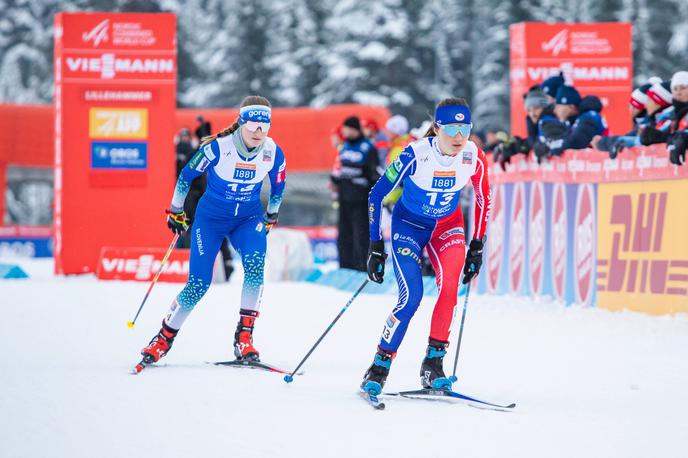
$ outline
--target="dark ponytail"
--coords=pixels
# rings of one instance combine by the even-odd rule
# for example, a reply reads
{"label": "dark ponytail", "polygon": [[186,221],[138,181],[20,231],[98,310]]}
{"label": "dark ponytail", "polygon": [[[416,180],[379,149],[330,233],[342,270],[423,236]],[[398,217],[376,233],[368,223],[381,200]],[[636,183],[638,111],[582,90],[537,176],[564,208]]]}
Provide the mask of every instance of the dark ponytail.
{"label": "dark ponytail", "polygon": [[[201,147],[217,139],[231,134],[240,128],[239,120],[238,116],[235,122],[218,133],[214,135],[206,136],[201,139]],[[261,96],[253,95],[244,98],[240,104],[240,108],[252,105],[263,105],[271,107],[271,105],[267,98]]]}
{"label": "dark ponytail", "polygon": [[[464,106],[469,107],[468,102],[463,98],[446,98],[438,103],[437,108],[444,106]],[[432,123],[428,130],[424,135],[424,138],[437,136],[435,130],[436,126],[435,121],[433,116],[431,116]]]}

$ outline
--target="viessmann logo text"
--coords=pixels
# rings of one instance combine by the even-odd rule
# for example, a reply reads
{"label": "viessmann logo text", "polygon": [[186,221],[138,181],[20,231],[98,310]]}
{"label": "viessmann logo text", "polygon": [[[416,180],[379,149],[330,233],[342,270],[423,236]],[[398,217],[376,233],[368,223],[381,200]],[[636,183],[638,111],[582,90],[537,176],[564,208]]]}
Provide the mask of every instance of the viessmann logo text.
{"label": "viessmann logo text", "polygon": [[[137,280],[149,280],[160,269],[161,261],[152,255],[142,255],[136,258],[112,257],[105,257],[101,259],[101,265],[103,273],[112,274],[128,274]],[[172,260],[165,265],[163,270],[163,274],[174,275],[188,275],[189,269],[189,261],[176,260]]]}
{"label": "viessmann logo text", "polygon": [[119,57],[114,53],[105,53],[97,57],[78,57],[70,56],[65,59],[67,70],[73,74],[83,73],[92,74],[99,74],[100,79],[115,79],[119,74],[130,75],[142,75],[169,74],[174,75],[176,71],[174,59],[168,58]]}

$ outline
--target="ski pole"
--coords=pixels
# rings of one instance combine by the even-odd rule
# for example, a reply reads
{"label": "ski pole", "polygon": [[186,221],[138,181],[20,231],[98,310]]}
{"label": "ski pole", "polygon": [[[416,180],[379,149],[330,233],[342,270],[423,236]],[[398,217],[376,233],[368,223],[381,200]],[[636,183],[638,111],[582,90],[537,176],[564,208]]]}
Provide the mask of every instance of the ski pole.
{"label": "ski pole", "polygon": [[128,327],[133,328],[136,320],[139,315],[151,292],[153,287],[157,281],[179,237],[179,233],[176,233],[165,255],[155,276],[150,284],[148,289],[139,307],[133,320],[127,323]]}
{"label": "ski pole", "polygon": [[467,285],[465,298],[464,302],[459,334],[455,356],[454,362],[453,373],[450,379],[452,382],[456,382],[458,379],[456,375],[459,353],[461,344],[464,325],[469,295],[470,293],[471,284],[470,281]]}
{"label": "ski pole", "polygon": [[308,352],[295,369],[294,369],[292,373],[284,376],[284,381],[290,384],[293,380],[293,377],[328,333],[339,319],[349,307],[351,304],[364,288],[370,280],[366,279],[360,286],[331,323]]}

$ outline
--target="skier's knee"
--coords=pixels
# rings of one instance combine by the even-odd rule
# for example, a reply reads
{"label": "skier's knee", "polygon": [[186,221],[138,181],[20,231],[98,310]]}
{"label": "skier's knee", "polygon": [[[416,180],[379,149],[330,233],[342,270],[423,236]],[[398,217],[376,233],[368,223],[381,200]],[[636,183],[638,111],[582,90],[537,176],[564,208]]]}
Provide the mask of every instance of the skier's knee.
{"label": "skier's knee", "polygon": [[210,283],[200,279],[196,280],[190,277],[186,285],[177,298],[177,301],[183,310],[192,310],[209,289]]}

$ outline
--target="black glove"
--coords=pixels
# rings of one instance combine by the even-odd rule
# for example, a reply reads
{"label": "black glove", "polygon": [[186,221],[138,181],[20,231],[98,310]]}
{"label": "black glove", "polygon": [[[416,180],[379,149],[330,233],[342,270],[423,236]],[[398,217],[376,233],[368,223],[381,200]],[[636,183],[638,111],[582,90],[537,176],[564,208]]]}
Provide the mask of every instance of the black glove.
{"label": "black glove", "polygon": [[677,165],[682,165],[685,161],[686,150],[688,146],[688,132],[678,132],[674,134],[667,147],[670,155],[670,163]]}
{"label": "black glove", "polygon": [[477,239],[473,239],[470,243],[464,266],[464,275],[462,283],[465,284],[469,283],[479,272],[482,264],[483,248],[484,245],[482,240]]}
{"label": "black glove", "polygon": [[167,217],[167,225],[173,233],[180,235],[188,230],[191,221],[183,210],[177,211],[166,209],[165,212],[168,216]]}
{"label": "black glove", "polygon": [[534,144],[533,148],[533,152],[537,159],[538,164],[541,164],[544,158],[545,159],[549,154],[549,150],[548,146],[544,143],[538,141]]}
{"label": "black glove", "polygon": [[615,143],[611,149],[610,148],[609,155],[610,159],[615,159],[618,155],[625,147],[625,146],[624,142],[619,140]]}
{"label": "black glove", "polygon": [[278,219],[278,212],[272,213],[268,213],[267,211],[264,215],[264,222],[265,226],[266,234],[268,234],[272,228],[277,223]]}
{"label": "black glove", "polygon": [[640,140],[642,144],[646,146],[654,144],[662,143],[666,142],[668,137],[668,133],[659,130],[651,126],[647,126],[649,127],[644,128],[640,134]]}
{"label": "black glove", "polygon": [[385,259],[388,257],[384,250],[384,241],[380,240],[371,240],[369,246],[367,262],[367,270],[369,279],[377,283],[382,283],[383,281],[385,265]]}

